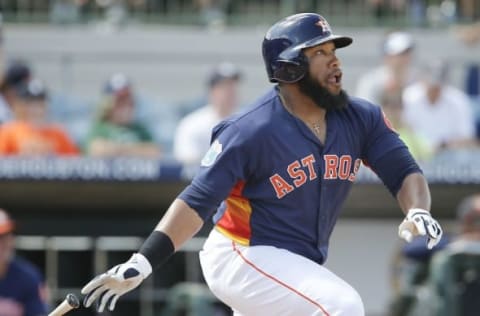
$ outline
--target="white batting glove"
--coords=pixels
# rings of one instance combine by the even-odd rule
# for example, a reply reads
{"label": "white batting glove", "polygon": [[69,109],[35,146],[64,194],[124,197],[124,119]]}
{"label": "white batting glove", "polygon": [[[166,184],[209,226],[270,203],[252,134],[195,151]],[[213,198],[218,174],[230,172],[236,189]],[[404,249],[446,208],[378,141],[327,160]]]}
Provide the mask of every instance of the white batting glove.
{"label": "white batting glove", "polygon": [[84,307],[90,307],[94,301],[98,298],[97,305],[97,311],[102,313],[106,306],[112,312],[117,301],[120,296],[136,288],[152,271],[152,267],[146,258],[141,254],[135,252],[128,261],[112,268],[105,273],[99,275],[93,279],[86,285],[82,288],[81,293],[85,295],[84,302]]}
{"label": "white batting glove", "polygon": [[430,212],[423,209],[413,208],[408,211],[408,213],[403,221],[399,226],[398,231],[400,237],[404,239],[408,242],[411,242],[414,236],[423,235],[427,235],[427,245],[428,249],[432,249],[441,240],[443,233],[442,229],[439,223],[431,216]]}

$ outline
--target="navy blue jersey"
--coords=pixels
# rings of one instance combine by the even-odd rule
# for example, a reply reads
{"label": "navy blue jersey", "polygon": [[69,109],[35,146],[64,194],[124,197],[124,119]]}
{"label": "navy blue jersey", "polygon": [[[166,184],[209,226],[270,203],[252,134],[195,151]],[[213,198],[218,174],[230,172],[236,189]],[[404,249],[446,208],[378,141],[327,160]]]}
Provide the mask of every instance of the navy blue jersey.
{"label": "navy blue jersey", "polygon": [[[22,316],[38,316],[47,314],[47,307],[43,299],[45,289],[43,280],[37,269],[27,262],[18,258],[14,258],[8,267],[7,273],[4,277],[0,277],[0,316],[4,312],[8,315],[17,315],[13,310],[23,310]],[[7,310],[12,311],[7,313]]]}
{"label": "navy blue jersey", "polygon": [[409,173],[421,172],[405,145],[387,124],[380,108],[360,99],[350,98],[348,108],[341,110],[330,111],[326,113],[327,131],[324,145],[303,122],[288,112],[281,103],[277,90],[273,89],[259,100],[251,109],[216,126],[212,135],[212,145],[202,161],[202,166],[192,182],[179,196],[204,219],[216,211],[214,216],[215,228],[228,237],[244,245],[269,245],[286,249],[320,263],[326,261],[329,239],[341,209],[362,162],[366,163],[378,174],[393,195],[399,190],[403,180]]}

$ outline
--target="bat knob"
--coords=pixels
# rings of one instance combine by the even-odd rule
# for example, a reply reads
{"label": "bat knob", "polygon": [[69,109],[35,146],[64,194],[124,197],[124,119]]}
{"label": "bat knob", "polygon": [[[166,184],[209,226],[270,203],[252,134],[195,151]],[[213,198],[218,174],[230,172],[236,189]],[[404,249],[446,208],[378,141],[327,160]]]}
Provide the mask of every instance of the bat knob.
{"label": "bat knob", "polygon": [[55,308],[48,316],[60,316],[64,315],[68,312],[79,307],[80,303],[77,297],[73,294],[67,294],[66,298],[64,299],[62,303]]}
{"label": "bat knob", "polygon": [[80,305],[80,303],[78,299],[74,294],[70,293],[71,294],[67,294],[66,299],[69,305],[74,308],[78,308]]}

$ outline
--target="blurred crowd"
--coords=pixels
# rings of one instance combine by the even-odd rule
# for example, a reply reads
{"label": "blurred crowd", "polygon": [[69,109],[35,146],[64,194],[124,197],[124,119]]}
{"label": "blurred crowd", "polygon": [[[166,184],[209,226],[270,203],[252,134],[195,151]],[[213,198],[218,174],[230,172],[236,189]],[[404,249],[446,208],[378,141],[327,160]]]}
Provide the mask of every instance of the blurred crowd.
{"label": "blurred crowd", "polygon": [[46,315],[48,311],[47,301],[48,299],[48,292],[44,278],[36,266],[25,260],[15,255],[15,223],[6,210],[0,208],[0,314],[3,316],[37,316]]}
{"label": "blurred crowd", "polygon": [[0,88],[0,156],[20,156],[24,157],[85,155],[102,158],[127,157],[136,157],[150,159],[160,159],[173,156],[179,162],[193,166],[198,165],[209,146],[211,129],[219,122],[235,112],[238,108],[237,92],[241,77],[241,73],[237,66],[228,62],[220,63],[212,68],[206,79],[206,100],[192,107],[192,111],[176,122],[176,128],[173,139],[173,150],[167,153],[155,136],[152,128],[151,120],[161,125],[162,117],[146,118],[141,113],[142,109],[133,84],[125,73],[115,73],[110,76],[101,89],[101,94],[93,113],[81,114],[83,131],[76,135],[67,123],[77,118],[65,118],[66,122],[57,121],[55,111],[49,111],[52,96],[45,83],[34,74],[26,61],[14,60],[7,65]]}
{"label": "blurred crowd", "polygon": [[[222,29],[230,23],[242,23],[242,19],[238,20],[238,16],[258,15],[267,17],[290,12],[315,12],[320,11],[327,16],[339,15],[350,16],[354,20],[361,15],[361,19],[379,25],[389,25],[393,22],[406,22],[411,26],[435,26],[448,24],[460,21],[470,22],[478,18],[479,4],[476,0],[354,0],[343,1],[329,0],[324,1],[308,0],[285,1],[277,0],[181,0],[174,1],[163,0],[25,0],[21,1],[1,1],[0,10],[4,12],[9,12],[12,17],[21,16],[25,19],[31,13],[33,8],[45,13],[48,20],[53,23],[60,24],[84,23],[100,19],[102,26],[107,30],[118,30],[124,28],[127,24],[139,21],[149,21],[170,16],[176,16],[184,22],[197,24],[216,29]],[[343,21],[347,23],[352,21]]]}
{"label": "blurred crowd", "polygon": [[419,65],[414,63],[415,49],[415,43],[411,34],[403,31],[395,31],[386,35],[382,47],[383,59],[378,67],[365,74],[359,79],[354,95],[366,99],[375,104],[381,106],[386,116],[417,159],[422,162],[426,162],[442,152],[462,149],[477,148],[480,130],[479,64],[473,62],[464,69],[464,89],[455,87],[449,82],[450,66],[449,61],[432,56],[426,61]]}
{"label": "blurred crowd", "polygon": [[[132,82],[127,73],[105,74],[106,80],[94,107],[81,107],[69,112],[65,110],[70,102],[49,89],[49,83],[41,81],[42,73],[34,73],[27,60],[7,60],[0,79],[0,155],[86,155],[97,157],[133,156],[156,159],[174,158],[184,164],[197,165],[208,146],[211,127],[240,108],[237,92],[241,77],[240,70],[233,64],[214,65],[202,84],[206,85],[205,94],[185,110],[177,107],[175,115],[166,115],[145,110],[149,106],[137,92],[135,85],[142,82]],[[452,67],[450,61],[437,59],[433,55],[428,61],[419,64],[416,59],[417,49],[414,39],[408,32],[397,30],[385,35],[378,67],[360,77],[351,95],[361,97],[381,107],[395,129],[419,161],[427,162],[444,152],[478,147],[480,131],[480,61],[473,60],[462,70],[464,81],[455,87],[449,81]],[[434,25],[459,21],[475,21],[479,16],[480,8],[476,0],[444,0],[434,1],[412,0],[370,0],[361,3],[362,8],[365,4],[372,15],[382,21],[391,16],[406,15],[411,26]],[[173,10],[167,1],[133,0],[56,0],[43,3],[48,6],[50,21],[57,24],[78,22],[83,13],[101,9],[106,27],[118,29],[129,23],[129,16],[138,11],[152,12]],[[241,12],[255,3],[251,1],[211,0],[178,1],[177,9],[199,13],[204,25],[224,26],[228,15],[233,12]],[[455,34],[465,45],[474,46],[480,42],[480,27],[478,23],[456,27]],[[316,1],[300,0],[288,7],[283,7],[281,2],[274,4],[279,8],[301,11],[314,11],[319,7]],[[20,10],[22,5],[11,7],[3,2],[2,8],[6,17],[9,10]],[[360,4],[349,0],[346,10]]]}
{"label": "blurred crowd", "polygon": [[[242,80],[241,70],[235,64],[224,62],[212,66],[204,81],[197,84],[205,86],[205,96],[201,96],[186,109],[173,108],[177,112],[168,124],[161,123],[168,119],[159,114],[155,115],[145,109],[152,104],[144,104],[128,74],[119,72],[109,75],[102,86],[95,106],[83,113],[76,111],[65,111],[67,102],[48,89],[48,83],[41,81],[41,74],[34,73],[28,62],[23,60],[9,60],[5,65],[0,86],[0,154],[27,156],[76,155],[108,158],[123,156],[156,159],[173,159],[190,166],[197,166],[209,146],[211,129],[219,122],[240,109],[238,90]],[[480,68],[477,60],[466,64],[463,87],[454,87],[449,81],[451,66],[448,60],[437,59],[434,55],[422,64],[415,62],[416,44],[411,34],[401,30],[387,33],[382,42],[382,55],[377,67],[372,69],[358,79],[355,91],[348,91],[351,95],[363,98],[382,108],[388,120],[420,162],[428,162],[446,152],[479,148],[480,126]],[[475,45],[479,38],[469,35],[479,33],[465,28],[458,31],[458,35],[469,45]],[[170,130],[166,132],[164,126],[170,126]],[[471,28],[479,28],[474,23]],[[167,141],[159,141],[167,137]]]}
{"label": "blurred crowd", "polygon": [[478,315],[480,304],[478,297],[480,293],[480,194],[476,193],[465,197],[458,205],[456,211],[456,230],[445,235],[437,246],[430,250],[425,249],[426,238],[418,237],[409,244],[404,245],[399,251],[392,265],[392,285],[394,297],[391,302],[388,316],[445,316],[449,315],[468,316]]}

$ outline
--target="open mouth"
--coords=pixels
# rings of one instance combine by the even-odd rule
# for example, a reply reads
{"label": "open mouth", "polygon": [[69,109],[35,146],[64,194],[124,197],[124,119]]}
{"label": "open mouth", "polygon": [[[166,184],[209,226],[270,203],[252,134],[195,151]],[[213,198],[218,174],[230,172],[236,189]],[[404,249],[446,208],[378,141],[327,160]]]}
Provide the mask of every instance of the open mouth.
{"label": "open mouth", "polygon": [[328,83],[335,85],[340,85],[341,83],[342,75],[341,71],[337,71],[332,74],[329,75],[328,79]]}

